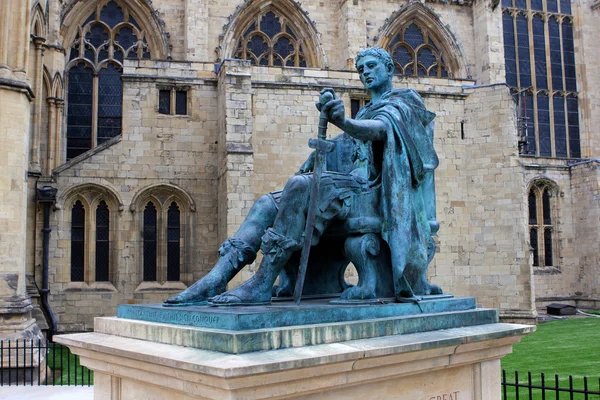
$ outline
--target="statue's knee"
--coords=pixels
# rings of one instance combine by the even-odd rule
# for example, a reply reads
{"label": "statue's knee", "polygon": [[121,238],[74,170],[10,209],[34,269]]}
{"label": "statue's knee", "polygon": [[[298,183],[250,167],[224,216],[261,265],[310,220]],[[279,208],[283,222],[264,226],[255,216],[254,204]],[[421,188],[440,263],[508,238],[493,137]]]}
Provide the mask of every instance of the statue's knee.
{"label": "statue's knee", "polygon": [[309,186],[309,182],[306,177],[301,175],[297,175],[289,179],[286,185],[284,192],[288,195],[292,195],[297,196],[302,194],[307,193]]}
{"label": "statue's knee", "polygon": [[267,195],[263,195],[254,203],[253,207],[253,211],[256,211],[262,213],[269,213],[273,211],[277,212],[276,211],[276,207],[273,199],[271,198]]}

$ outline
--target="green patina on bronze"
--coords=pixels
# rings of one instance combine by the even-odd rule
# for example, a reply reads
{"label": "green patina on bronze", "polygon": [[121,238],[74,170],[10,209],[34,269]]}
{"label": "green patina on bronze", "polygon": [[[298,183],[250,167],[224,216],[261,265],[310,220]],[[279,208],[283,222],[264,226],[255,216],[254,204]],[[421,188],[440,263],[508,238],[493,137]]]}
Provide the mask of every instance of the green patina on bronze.
{"label": "green patina on bronze", "polygon": [[[358,301],[392,296],[402,302],[408,298],[418,302],[420,296],[443,293],[439,287],[426,281],[426,270],[435,252],[434,236],[438,228],[435,215],[434,169],[439,165],[433,145],[433,114],[427,110],[420,96],[412,89],[394,90],[392,83],[394,66],[388,53],[381,48],[373,47],[361,51],[356,58],[357,71],[371,98],[355,119],[345,117],[344,103],[336,97],[332,89],[324,89],[317,107],[323,119],[345,132],[329,142],[321,138],[313,142],[313,147],[334,148],[330,153],[310,157],[287,183],[283,191],[268,194],[258,200],[236,234],[225,242],[219,251],[220,259],[210,273],[183,292],[167,300],[164,305],[174,307],[209,303],[216,306],[270,304],[273,297],[291,296],[295,285],[304,232],[311,232],[310,255],[302,292],[302,296],[339,293],[342,301]],[[244,284],[226,292],[226,285],[243,267],[254,260],[259,249],[263,251],[263,260],[256,274]],[[358,286],[347,285],[342,276],[350,261],[356,266],[359,277]],[[314,182],[318,182],[318,197],[313,197],[316,211],[314,219],[307,218]],[[316,157],[318,170],[325,164],[324,171],[318,179],[313,178]],[[279,276],[279,285],[274,285]]]}

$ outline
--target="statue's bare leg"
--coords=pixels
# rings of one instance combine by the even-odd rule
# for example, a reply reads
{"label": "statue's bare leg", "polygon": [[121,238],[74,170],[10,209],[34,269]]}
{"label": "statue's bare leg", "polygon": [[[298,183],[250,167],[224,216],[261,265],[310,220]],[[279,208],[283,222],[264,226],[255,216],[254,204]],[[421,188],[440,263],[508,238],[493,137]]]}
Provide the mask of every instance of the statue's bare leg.
{"label": "statue's bare leg", "polygon": [[246,265],[254,261],[261,242],[261,237],[272,224],[278,211],[273,200],[268,196],[263,196],[255,202],[248,215],[233,238],[229,238],[219,249],[219,260],[208,274],[184,291],[166,300],[164,305],[171,306],[183,306],[203,303],[209,298],[222,293],[226,290],[227,283]]}
{"label": "statue's bare leg", "polygon": [[279,211],[272,228],[268,229],[262,240],[263,260],[256,274],[238,287],[210,299],[211,303],[217,305],[248,305],[267,304],[271,301],[273,285],[279,273],[286,263],[293,252],[301,248],[300,240],[305,226],[310,180],[307,176],[300,175],[291,178],[286,185],[280,201]]}

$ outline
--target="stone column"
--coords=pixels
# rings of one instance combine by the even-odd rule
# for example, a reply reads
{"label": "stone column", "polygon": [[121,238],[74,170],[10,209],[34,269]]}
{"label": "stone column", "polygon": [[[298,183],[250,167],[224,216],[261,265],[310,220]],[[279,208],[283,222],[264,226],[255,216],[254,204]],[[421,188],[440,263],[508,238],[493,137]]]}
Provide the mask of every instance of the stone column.
{"label": "stone column", "polygon": [[206,0],[185,0],[185,26],[186,30],[185,35],[186,60],[198,60],[205,61],[211,58],[208,53],[208,40],[209,36],[208,27],[209,27],[208,18],[209,13]]}
{"label": "stone column", "polygon": [[502,24],[502,9],[501,5],[493,6],[493,2],[478,0],[473,4],[473,26],[475,42],[475,67],[473,73],[478,85],[501,83],[506,82],[505,73],[504,50]]}
{"label": "stone column", "polygon": [[254,170],[254,158],[252,146],[252,106],[251,71],[250,62],[245,60],[225,60],[221,65],[218,76],[218,119],[219,129],[218,152],[218,194],[219,240],[222,241],[231,236],[237,231],[255,201],[252,186],[252,178]]}
{"label": "stone column", "polygon": [[33,43],[35,47],[34,76],[32,76],[34,83],[34,88],[35,98],[32,107],[31,145],[29,169],[29,173],[41,173],[40,158],[40,140],[42,109],[42,103],[45,99],[42,99],[43,87],[43,56],[42,45],[45,41],[45,39],[40,37],[33,37]]}
{"label": "stone column", "polygon": [[27,211],[27,175],[29,163],[30,107],[33,96],[25,70],[29,48],[29,2],[21,1],[0,0],[0,89],[0,169],[2,173],[0,177],[0,340],[21,338],[30,339],[42,337],[39,327],[31,316],[32,302],[26,291],[26,233]]}
{"label": "stone column", "polygon": [[340,50],[343,54],[340,54],[341,59],[338,68],[354,70],[354,59],[360,50],[366,47],[366,21],[363,12],[363,6],[364,2],[358,2],[355,0],[342,0],[340,5],[338,17]]}

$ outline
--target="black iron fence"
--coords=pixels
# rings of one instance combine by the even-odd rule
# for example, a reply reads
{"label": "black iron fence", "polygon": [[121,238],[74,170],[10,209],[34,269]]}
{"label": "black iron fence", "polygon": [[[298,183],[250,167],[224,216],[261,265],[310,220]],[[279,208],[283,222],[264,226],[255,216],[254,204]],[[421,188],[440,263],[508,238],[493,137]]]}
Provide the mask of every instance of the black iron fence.
{"label": "black iron fence", "polygon": [[547,378],[544,373],[532,378],[531,372],[527,372],[527,377],[520,376],[518,371],[514,371],[514,379],[507,380],[507,375],[506,370],[502,370],[502,400],[563,400],[567,399],[572,400],[580,399],[585,400],[600,400],[600,378],[596,379],[588,379],[588,377],[574,377],[569,375],[568,379],[559,377],[556,373],[553,377]]}
{"label": "black iron fence", "polygon": [[44,340],[7,340],[0,342],[0,386],[39,385],[63,385],[86,386],[93,385],[93,372],[85,367],[80,365],[78,356],[72,354],[67,347]]}

